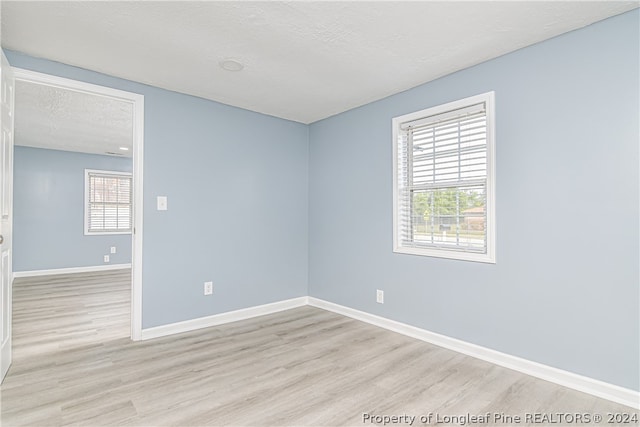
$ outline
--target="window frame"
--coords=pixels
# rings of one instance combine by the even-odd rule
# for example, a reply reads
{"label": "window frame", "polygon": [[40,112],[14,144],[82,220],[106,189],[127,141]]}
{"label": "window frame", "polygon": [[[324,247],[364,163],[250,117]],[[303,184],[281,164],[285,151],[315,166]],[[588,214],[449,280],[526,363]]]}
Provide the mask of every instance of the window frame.
{"label": "window frame", "polygon": [[[392,118],[393,174],[393,252],[397,253],[487,263],[495,263],[496,241],[495,181],[495,93],[492,91],[428,108],[415,112]],[[398,173],[399,166],[398,149],[398,142],[402,132],[400,128],[402,124],[422,119],[471,106],[485,103],[486,125],[486,154],[487,158],[486,191],[486,231],[486,253],[470,252],[431,247],[422,248],[403,246],[400,240],[400,231],[399,226],[401,218],[399,197],[400,197]]]}
{"label": "window frame", "polygon": [[[84,236],[105,235],[123,235],[132,234],[133,228],[133,177],[132,173],[119,171],[107,170],[85,169],[84,178],[85,176],[84,187]],[[90,177],[92,174],[101,175],[111,175],[117,177],[127,177],[131,179],[130,194],[130,229],[122,231],[112,230],[90,231],[89,228],[89,209],[90,187]]]}

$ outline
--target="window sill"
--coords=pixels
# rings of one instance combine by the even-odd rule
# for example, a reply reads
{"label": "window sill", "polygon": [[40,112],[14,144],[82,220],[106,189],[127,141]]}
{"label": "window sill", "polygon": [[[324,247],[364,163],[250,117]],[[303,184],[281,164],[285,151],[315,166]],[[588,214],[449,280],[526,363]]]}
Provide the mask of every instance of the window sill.
{"label": "window sill", "polygon": [[131,231],[113,232],[106,232],[108,231],[102,232],[89,232],[85,231],[84,234],[85,236],[104,235],[128,235],[126,234],[132,235]]}
{"label": "window sill", "polygon": [[494,254],[485,254],[443,250],[439,249],[417,248],[395,247],[393,250],[394,253],[441,258],[464,261],[468,261],[494,264],[496,263]]}

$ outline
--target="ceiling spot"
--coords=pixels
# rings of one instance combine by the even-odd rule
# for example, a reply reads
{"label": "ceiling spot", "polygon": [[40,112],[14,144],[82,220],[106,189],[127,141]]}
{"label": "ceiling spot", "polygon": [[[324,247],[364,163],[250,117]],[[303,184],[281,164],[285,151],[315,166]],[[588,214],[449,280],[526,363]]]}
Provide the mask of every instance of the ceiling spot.
{"label": "ceiling spot", "polygon": [[237,60],[233,59],[225,59],[225,60],[219,62],[220,67],[227,71],[230,71],[235,72],[240,71],[244,68],[244,64]]}

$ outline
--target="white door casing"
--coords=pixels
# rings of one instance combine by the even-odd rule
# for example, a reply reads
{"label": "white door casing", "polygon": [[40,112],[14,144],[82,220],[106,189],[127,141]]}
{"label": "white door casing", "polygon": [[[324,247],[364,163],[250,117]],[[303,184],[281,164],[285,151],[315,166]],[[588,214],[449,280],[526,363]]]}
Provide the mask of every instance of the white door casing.
{"label": "white door casing", "polygon": [[131,339],[135,341],[142,339],[142,254],[143,244],[142,240],[143,234],[143,163],[144,127],[144,96],[140,94],[129,92],[85,82],[13,67],[13,71],[17,80],[99,96],[112,98],[117,100],[131,103],[133,107],[133,219],[132,246],[132,277],[131,300]]}
{"label": "white door casing", "polygon": [[12,284],[13,280],[12,265],[12,230],[13,212],[12,207],[13,193],[13,140],[15,83],[12,69],[2,51],[1,57],[0,74],[0,182],[0,287],[0,382],[4,379],[9,369],[11,361]]}

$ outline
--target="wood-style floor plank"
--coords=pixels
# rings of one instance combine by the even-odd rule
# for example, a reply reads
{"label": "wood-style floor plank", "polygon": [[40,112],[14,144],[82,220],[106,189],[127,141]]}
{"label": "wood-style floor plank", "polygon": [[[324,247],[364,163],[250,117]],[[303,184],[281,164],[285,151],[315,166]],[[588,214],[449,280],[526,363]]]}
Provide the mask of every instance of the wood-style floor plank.
{"label": "wood-style floor plank", "polygon": [[2,426],[115,426],[241,426],[316,426],[363,425],[363,413],[382,415],[448,415],[498,413],[524,416],[525,412],[560,413],[632,413],[631,409],[351,319],[311,307],[303,307],[243,321],[138,343],[129,340],[130,270],[113,272],[18,279],[14,285],[14,363],[0,391]]}

